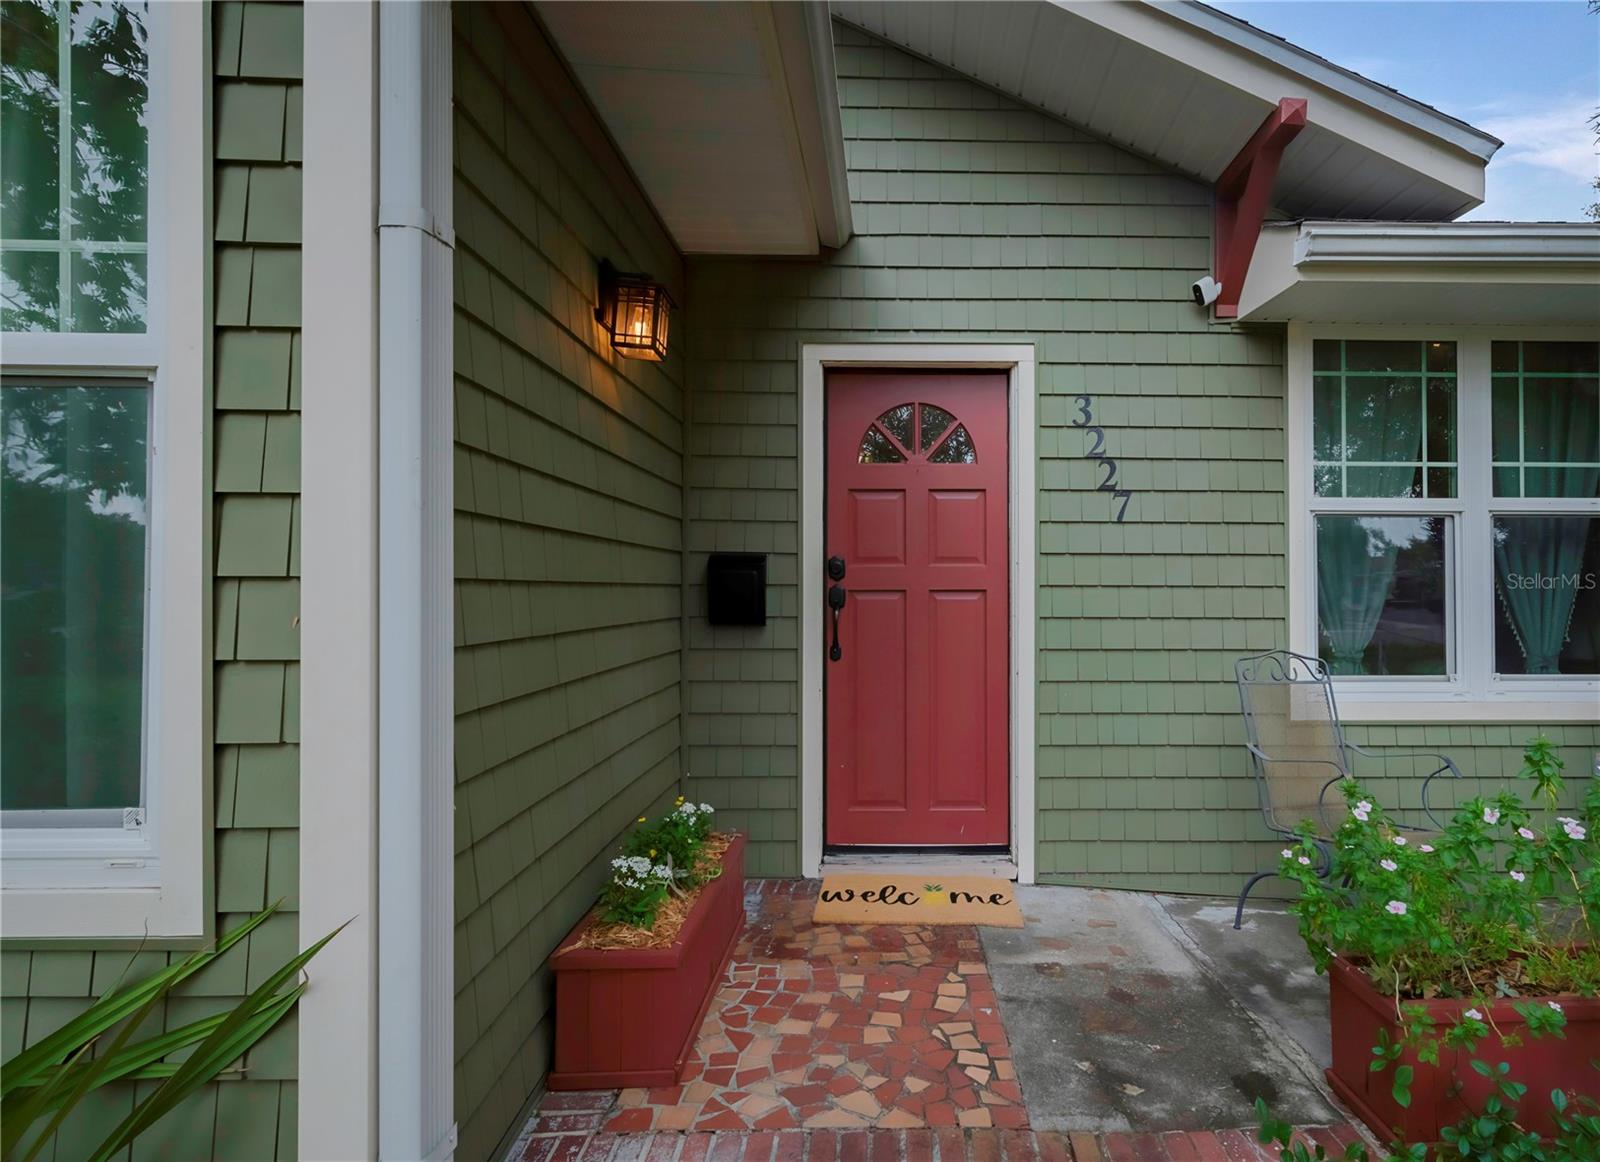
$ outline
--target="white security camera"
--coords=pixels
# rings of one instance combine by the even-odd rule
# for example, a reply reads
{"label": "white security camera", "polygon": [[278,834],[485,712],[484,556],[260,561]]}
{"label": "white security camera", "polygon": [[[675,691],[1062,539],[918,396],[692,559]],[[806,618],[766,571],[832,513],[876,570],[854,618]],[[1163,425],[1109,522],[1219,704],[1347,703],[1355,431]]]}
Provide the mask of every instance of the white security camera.
{"label": "white security camera", "polygon": [[1207,307],[1214,303],[1220,295],[1223,285],[1210,276],[1204,276],[1191,285],[1191,293],[1196,306]]}

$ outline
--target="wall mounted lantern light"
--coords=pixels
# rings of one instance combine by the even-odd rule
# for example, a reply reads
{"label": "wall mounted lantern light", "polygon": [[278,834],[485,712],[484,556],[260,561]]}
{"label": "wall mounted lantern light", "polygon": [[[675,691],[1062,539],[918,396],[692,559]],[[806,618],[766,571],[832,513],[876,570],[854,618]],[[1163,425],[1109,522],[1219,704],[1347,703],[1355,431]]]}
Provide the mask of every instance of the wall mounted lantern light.
{"label": "wall mounted lantern light", "polygon": [[607,260],[602,260],[599,274],[599,303],[595,311],[595,318],[608,332],[613,347],[624,357],[660,361],[666,355],[670,309],[675,304],[664,286],[654,282],[645,274],[620,272]]}

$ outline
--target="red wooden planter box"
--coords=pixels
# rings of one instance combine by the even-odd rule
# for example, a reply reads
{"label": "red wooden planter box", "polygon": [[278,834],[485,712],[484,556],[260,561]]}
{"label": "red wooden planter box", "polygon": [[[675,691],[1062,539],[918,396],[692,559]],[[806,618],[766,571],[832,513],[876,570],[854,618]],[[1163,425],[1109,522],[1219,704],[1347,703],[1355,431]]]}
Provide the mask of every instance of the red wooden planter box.
{"label": "red wooden planter box", "polygon": [[[1492,1065],[1508,1062],[1510,1079],[1528,1086],[1517,1121],[1549,1138],[1555,1132],[1549,1095],[1554,1088],[1600,1098],[1600,1073],[1589,1063],[1600,1054],[1600,998],[1557,997],[1567,1021],[1564,1039],[1526,1036],[1523,1019],[1508,999],[1480,1007],[1502,1032],[1522,1034],[1521,1045],[1504,1047],[1492,1031],[1473,1054],[1441,1047],[1439,1066],[1419,1063],[1410,1051],[1400,1059],[1414,1067],[1410,1107],[1402,1107],[1392,1098],[1393,1066],[1376,1073],[1370,1068],[1381,1029],[1393,1040],[1399,1038],[1394,999],[1380,994],[1359,967],[1336,957],[1329,969],[1333,1064],[1325,1073],[1334,1091],[1385,1142],[1397,1133],[1407,1143],[1437,1143],[1442,1129],[1481,1109],[1483,1101],[1494,1092],[1494,1082],[1478,1074],[1468,1063],[1475,1057]],[[1459,998],[1422,1001],[1441,1030],[1474,1003]]]}
{"label": "red wooden planter box", "polygon": [[736,836],[722,857],[723,874],[703,887],[674,945],[656,949],[578,949],[570,947],[598,917],[593,911],[578,925],[550,960],[556,981],[555,1063],[547,1083],[551,1091],[669,1086],[677,1083],[743,924],[744,836]]}

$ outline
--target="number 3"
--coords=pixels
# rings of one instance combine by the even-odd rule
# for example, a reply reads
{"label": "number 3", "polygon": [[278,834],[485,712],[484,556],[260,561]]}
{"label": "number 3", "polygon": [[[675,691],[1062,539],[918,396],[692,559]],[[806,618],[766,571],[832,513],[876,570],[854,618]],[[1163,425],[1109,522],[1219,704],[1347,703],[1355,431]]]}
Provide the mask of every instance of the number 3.
{"label": "number 3", "polygon": [[1080,418],[1073,421],[1072,426],[1082,427],[1092,422],[1092,415],[1090,409],[1093,399],[1088,395],[1081,394],[1074,397],[1079,403],[1079,410]]}

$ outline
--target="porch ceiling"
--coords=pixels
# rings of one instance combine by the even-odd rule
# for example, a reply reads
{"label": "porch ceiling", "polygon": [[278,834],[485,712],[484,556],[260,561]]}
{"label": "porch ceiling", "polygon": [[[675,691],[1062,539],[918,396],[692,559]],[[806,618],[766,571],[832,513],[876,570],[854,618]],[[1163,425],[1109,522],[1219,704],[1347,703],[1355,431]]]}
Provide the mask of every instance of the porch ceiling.
{"label": "porch ceiling", "polygon": [[1483,169],[1500,142],[1470,126],[1200,3],[1147,3],[1142,0],[833,0],[832,12],[850,23],[1184,173],[1213,183],[1281,97],[1306,97],[1309,104],[1307,126],[1284,152],[1274,199],[1287,216],[1448,220],[1483,202]]}
{"label": "porch ceiling", "polygon": [[850,217],[829,20],[825,4],[667,0],[662,2],[568,3],[541,0],[536,11],[680,249],[687,254],[811,254],[849,239]]}

